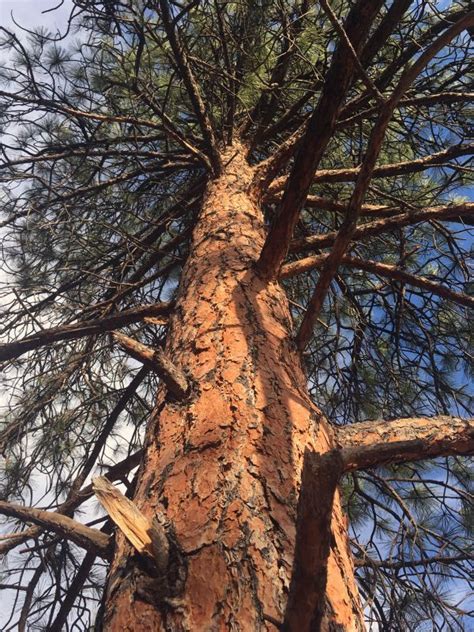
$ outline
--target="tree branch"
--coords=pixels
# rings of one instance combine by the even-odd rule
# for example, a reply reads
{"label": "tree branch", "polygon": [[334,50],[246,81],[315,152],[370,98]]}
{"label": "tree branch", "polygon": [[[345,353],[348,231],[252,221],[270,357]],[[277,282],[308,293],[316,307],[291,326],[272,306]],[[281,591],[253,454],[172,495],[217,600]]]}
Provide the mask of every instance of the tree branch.
{"label": "tree branch", "polygon": [[474,13],[473,11],[451,26],[430,45],[416,60],[411,66],[405,68],[398,83],[390,97],[381,109],[379,117],[371,132],[363,162],[361,166],[349,204],[347,213],[335,239],[333,247],[324,263],[299,331],[296,338],[296,344],[301,351],[305,348],[310,339],[331,282],[350,243],[357,224],[361,206],[369,186],[388,126],[395,108],[406,91],[416,78],[441,49],[465,29],[474,25]]}
{"label": "tree branch", "polygon": [[375,560],[368,557],[367,556],[354,559],[354,567],[370,567],[384,569],[391,569],[395,570],[407,568],[413,568],[419,566],[427,566],[431,564],[449,565],[464,561],[473,560],[473,556],[467,553],[463,555],[451,556],[443,556],[441,555],[411,560],[405,560],[405,559],[397,561]]}
{"label": "tree branch", "polygon": [[[357,71],[364,84],[368,90],[376,99],[378,101],[382,103],[384,102],[384,98],[365,71],[365,70],[345,31],[343,26],[340,22],[327,1],[328,0],[320,0],[321,5],[340,38],[347,48],[352,58],[352,60]],[[404,0],[405,4],[408,0]]]}
{"label": "tree branch", "polygon": [[198,86],[188,61],[186,53],[176,31],[170,13],[168,4],[168,0],[161,0],[159,1],[164,27],[170,43],[179,72],[182,77],[200,125],[202,133],[210,152],[210,158],[213,169],[216,175],[221,172],[221,160],[216,141],[214,131]]}
{"label": "tree branch", "polygon": [[[474,154],[474,143],[465,143],[452,146],[444,150],[416,159],[395,163],[391,163],[375,167],[372,173],[372,178],[383,178],[416,173],[430,168],[434,166],[446,166],[446,161],[450,159]],[[362,166],[348,168],[319,170],[313,176],[312,183],[336,183],[356,181]],[[287,176],[275,180],[264,197],[265,201],[275,199],[276,193],[282,190],[287,181]]]}
{"label": "tree branch", "polygon": [[[474,308],[474,298],[462,292],[457,292],[421,276],[414,275],[398,268],[395,266],[381,263],[370,260],[365,260],[347,256],[343,256],[340,263],[347,266],[358,268],[377,275],[406,283],[414,287],[418,287],[446,299],[469,308]],[[288,264],[282,268],[280,278],[287,278],[311,269],[322,266],[327,259],[328,255],[316,255]]]}
{"label": "tree branch", "polygon": [[81,564],[79,569],[69,587],[66,594],[62,598],[60,607],[57,615],[55,619],[49,627],[49,632],[60,632],[63,630],[75,601],[80,593],[84,584],[87,579],[95,561],[95,555],[91,552],[87,552]]}
{"label": "tree branch", "polygon": [[[474,100],[474,93],[470,92],[444,92],[401,99],[397,107],[404,108],[411,106],[446,104],[454,103],[464,101],[470,101]],[[345,119],[342,117],[338,124],[338,129],[347,127],[370,116],[371,114],[378,113],[380,109],[380,104],[361,111]],[[344,117],[344,110],[340,115]]]}
{"label": "tree branch", "polygon": [[83,337],[106,332],[140,321],[147,317],[168,315],[172,308],[172,303],[157,303],[152,305],[145,305],[119,312],[103,318],[79,322],[69,325],[44,330],[15,342],[0,345],[0,362],[17,358],[23,354],[34,349],[60,341],[76,339]]}
{"label": "tree branch", "polygon": [[160,577],[165,577],[168,569],[169,551],[169,544],[165,529],[163,525],[165,521],[164,517],[159,515],[150,521],[141,513],[134,503],[121,493],[119,489],[113,485],[104,477],[93,478],[93,489],[99,501],[110,517],[127,539],[139,553],[154,560]]}
{"label": "tree branch", "polygon": [[0,501],[0,514],[19,519],[25,522],[31,522],[54,532],[60,536],[69,540],[81,547],[96,553],[102,557],[106,558],[110,557],[110,537],[96,529],[89,528],[79,522],[61,514],[54,512],[50,512],[31,507],[26,507],[9,503],[4,501]]}
{"label": "tree branch", "polygon": [[[474,221],[474,203],[463,203],[444,206],[430,207],[417,211],[395,214],[393,216],[364,224],[356,228],[352,236],[353,241],[359,240],[392,230],[430,220],[467,220],[466,223],[470,223],[469,219]],[[336,231],[325,234],[310,236],[293,241],[290,246],[290,252],[303,252],[307,250],[326,248],[332,246],[337,236]],[[343,210],[344,206],[338,203],[331,203],[331,209]],[[366,207],[373,215],[377,215],[376,207]],[[322,198],[318,198],[321,202],[321,208],[327,208]],[[388,207],[377,207],[382,210]]]}
{"label": "tree branch", "polygon": [[282,628],[285,632],[319,630],[324,610],[328,560],[331,547],[331,518],[333,501],[339,479],[344,472],[390,463],[416,460],[456,454],[468,455],[474,453],[474,419],[468,420],[450,417],[414,418],[358,423],[337,429],[335,440],[338,447],[322,455],[306,450],[304,460],[301,488],[298,505],[295,555],[287,607]]}
{"label": "tree branch", "polygon": [[[140,464],[143,454],[143,449],[138,451],[114,465],[103,475],[110,481],[119,480],[132,469]],[[41,533],[42,527],[32,527],[22,532],[14,533],[3,537],[7,540],[0,544],[0,555],[4,555],[29,539],[38,537]],[[74,494],[74,496],[68,499],[58,507],[56,513],[66,514],[71,512],[94,494],[91,484]]]}
{"label": "tree branch", "polygon": [[149,367],[158,374],[160,378],[165,384],[170,392],[179,400],[185,399],[189,392],[189,386],[188,381],[183,372],[174,365],[160,348],[152,349],[133,339],[123,334],[113,331],[112,336],[117,342],[128,354]]}
{"label": "tree branch", "polygon": [[[300,143],[293,167],[287,182],[278,214],[268,234],[257,265],[257,269],[263,277],[269,280],[277,277],[281,265],[286,255],[296,222],[313,180],[314,174],[324,154],[337,122],[339,112],[348,89],[353,80],[354,62],[353,57],[342,41],[336,49],[324,86],[320,99],[310,119],[305,133]],[[349,12],[344,28],[356,54],[360,53],[368,31],[382,3],[380,0],[358,0]],[[266,187],[266,175],[264,173],[258,176]],[[272,169],[271,159],[265,168]]]}
{"label": "tree branch", "polygon": [[464,419],[446,416],[429,418],[409,418],[386,421],[377,420],[352,424],[336,429],[336,444],[338,445],[344,471],[350,471],[392,463],[419,460],[444,456],[461,455],[472,455],[474,451],[474,419]]}

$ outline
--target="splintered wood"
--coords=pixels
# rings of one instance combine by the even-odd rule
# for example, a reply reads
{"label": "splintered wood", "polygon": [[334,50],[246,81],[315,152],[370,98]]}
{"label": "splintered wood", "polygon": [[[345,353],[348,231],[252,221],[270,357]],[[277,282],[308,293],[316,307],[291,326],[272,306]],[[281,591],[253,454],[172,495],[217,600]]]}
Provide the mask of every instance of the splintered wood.
{"label": "splintered wood", "polygon": [[106,511],[111,519],[122,532],[127,539],[139,553],[147,555],[154,558],[154,551],[150,532],[152,528],[151,524],[128,498],[116,487],[112,484],[104,477],[97,477],[93,479],[93,490],[99,501]]}

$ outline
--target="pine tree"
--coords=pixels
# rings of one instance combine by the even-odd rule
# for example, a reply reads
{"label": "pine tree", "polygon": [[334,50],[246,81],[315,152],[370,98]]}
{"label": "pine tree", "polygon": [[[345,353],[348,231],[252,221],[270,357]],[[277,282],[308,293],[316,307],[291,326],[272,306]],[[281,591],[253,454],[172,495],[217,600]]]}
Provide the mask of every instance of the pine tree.
{"label": "pine tree", "polygon": [[185,3],[167,0],[75,0],[66,35],[37,30],[19,35],[3,28],[0,98],[3,261],[0,358],[5,399],[0,423],[2,554],[7,556],[1,580],[10,608],[3,621],[4,630],[273,630],[465,630],[468,620],[467,583],[472,573],[472,480],[467,459],[474,447],[469,381],[472,376],[472,299],[468,266],[474,211],[468,196],[473,146],[469,139],[471,47],[474,16],[465,3],[454,2],[441,10],[429,2],[365,0],[311,3],[306,0],[195,0]]}

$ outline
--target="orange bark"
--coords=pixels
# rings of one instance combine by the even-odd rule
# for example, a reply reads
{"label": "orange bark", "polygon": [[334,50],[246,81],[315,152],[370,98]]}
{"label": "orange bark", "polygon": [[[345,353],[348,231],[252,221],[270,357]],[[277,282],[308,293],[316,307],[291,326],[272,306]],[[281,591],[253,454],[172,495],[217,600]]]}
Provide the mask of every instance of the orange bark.
{"label": "orange bark", "polygon": [[[119,536],[106,596],[104,629],[110,631],[166,630],[171,631],[238,630],[247,631],[276,630],[271,620],[283,621],[294,554],[296,510],[305,447],[324,453],[335,445],[330,428],[308,397],[305,377],[291,338],[291,320],[286,297],[278,283],[266,283],[253,271],[265,238],[263,218],[257,200],[249,192],[253,174],[240,147],[234,146],[222,154],[223,174],[209,184],[180,287],[177,306],[171,320],[166,352],[185,373],[193,386],[188,400],[178,403],[162,393],[147,431],[146,450],[134,501],[150,520],[156,511],[166,513],[181,553],[175,557],[173,592],[164,597],[145,598],[137,561],[125,540]],[[336,492],[332,520],[333,544],[328,565],[327,604],[323,630],[358,631],[364,629],[347,541],[346,524]]]}

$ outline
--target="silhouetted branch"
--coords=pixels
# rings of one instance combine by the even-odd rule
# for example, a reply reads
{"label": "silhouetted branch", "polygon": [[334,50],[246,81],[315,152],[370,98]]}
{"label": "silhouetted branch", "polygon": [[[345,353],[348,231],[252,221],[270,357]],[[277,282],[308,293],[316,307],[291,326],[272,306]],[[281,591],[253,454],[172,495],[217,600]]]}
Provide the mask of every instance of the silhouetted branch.
{"label": "silhouetted branch", "polygon": [[[474,203],[464,202],[457,204],[451,204],[446,206],[430,207],[423,209],[401,213],[396,210],[389,211],[393,216],[375,221],[360,225],[354,232],[352,236],[352,241],[357,241],[392,230],[432,220],[460,221],[470,225],[474,222]],[[302,252],[313,249],[319,249],[332,246],[337,236],[336,232],[327,233],[306,237],[292,241],[289,252]],[[318,201],[321,207],[343,212],[344,204],[326,202],[322,198],[314,201],[315,207]],[[366,206],[366,213],[376,217],[380,213],[385,215],[384,207]]]}
{"label": "silhouetted branch", "polygon": [[145,305],[120,312],[101,318],[88,321],[84,321],[60,327],[45,329],[37,333],[17,341],[0,345],[0,362],[16,358],[31,350],[60,341],[76,339],[83,337],[106,332],[140,321],[147,317],[156,316],[167,316],[173,307],[172,303],[159,303],[151,305]]}
{"label": "silhouetted branch", "polygon": [[[340,264],[360,269],[377,275],[406,283],[414,287],[418,287],[446,299],[467,307],[474,308],[474,298],[464,293],[455,291],[439,284],[424,277],[412,274],[398,268],[396,266],[348,256],[344,256],[341,260]],[[327,259],[328,255],[316,255],[285,265],[282,269],[280,278],[288,278],[295,275],[323,265]]]}
{"label": "silhouetted branch", "polygon": [[[453,158],[474,154],[474,143],[462,143],[420,158],[396,163],[392,163],[375,167],[372,174],[372,178],[383,178],[416,173],[420,172],[435,166],[449,166],[447,161]],[[318,170],[314,175],[312,183],[334,183],[356,181],[362,167],[355,167],[336,169],[326,169]],[[286,176],[274,181],[267,194],[272,200],[277,191],[281,191],[287,180]],[[455,168],[456,164],[451,167]]]}
{"label": "silhouetted branch", "polygon": [[186,54],[185,50],[174,25],[168,4],[168,0],[160,0],[159,5],[160,5],[163,22],[171,47],[173,51],[178,70],[182,77],[195,111],[205,140],[209,150],[211,163],[215,174],[219,174],[221,170],[221,161],[213,128],[204,102],[201,95],[199,87],[195,79]]}

